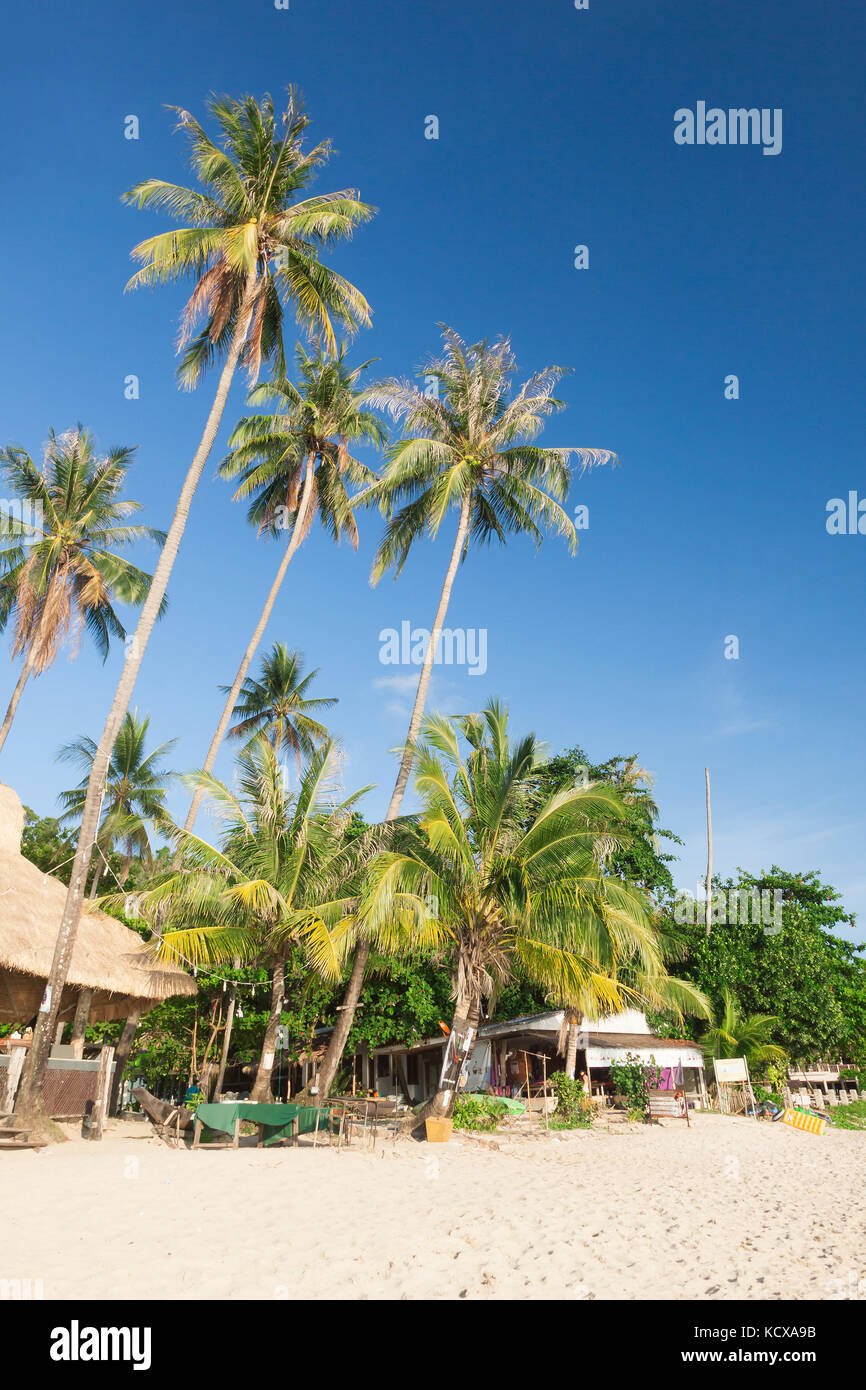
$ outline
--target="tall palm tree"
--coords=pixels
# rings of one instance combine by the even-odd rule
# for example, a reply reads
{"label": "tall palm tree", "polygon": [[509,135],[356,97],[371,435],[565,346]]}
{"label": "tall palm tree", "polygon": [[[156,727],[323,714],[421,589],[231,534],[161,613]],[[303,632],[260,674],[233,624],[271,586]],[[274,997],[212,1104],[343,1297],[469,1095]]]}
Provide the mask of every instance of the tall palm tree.
{"label": "tall palm tree", "polygon": [[667,976],[648,901],[640,890],[606,874],[604,863],[625,838],[626,807],[612,788],[566,789],[537,804],[535,789],[541,750],[533,734],[511,743],[506,710],[494,701],[480,714],[448,719],[434,715],[425,721],[416,755],[416,790],[423,804],[420,816],[371,866],[359,908],[359,920],[370,939],[387,946],[393,936],[410,935],[435,900],[441,950],[452,967],[454,1010],[448,1057],[458,1059],[450,1076],[447,1070],[426,1113],[450,1115],[461,1065],[470,1055],[479,1026],[483,999],[493,1000],[517,967],[552,997],[593,1017],[623,1008],[626,1000],[707,1011],[704,998],[693,986]]}
{"label": "tall palm tree", "polygon": [[62,644],[69,639],[76,645],[84,625],[103,658],[107,660],[111,638],[123,639],[127,633],[114,607],[116,603],[143,604],[152,577],[115,553],[116,549],[147,537],[162,546],[165,534],[148,527],[127,524],[127,518],[141,509],[139,503],[121,497],[134,449],[114,449],[99,457],[92,433],[80,427],[59,436],[51,429],[41,470],[22,447],[0,449],[0,469],[6,485],[22,502],[22,517],[0,514],[0,631],[14,618],[13,655],[23,655],[22,668],[0,731],[0,749],[4,744],[27,680],[51,666]]}
{"label": "tall palm tree", "polygon": [[[30,1117],[34,1127],[46,1128],[40,1090],[82,908],[82,899],[108,764],[172,570],[195,492],[218,430],[235,370],[241,357],[254,379],[264,357],[282,367],[282,304],[294,303],[299,321],[331,350],[336,346],[332,319],[347,330],[369,321],[369,308],[363,295],[318,258],[321,249],[348,235],[373,212],[353,191],[298,197],[330,153],[329,142],[303,148],[308,119],[296,94],[291,90],[285,111],[278,117],[270,100],[213,98],[209,106],[222,135],[218,144],[188,112],[179,110],[180,126],[189,138],[193,167],[202,187],[198,191],[155,179],[145,180],[125,196],[137,206],[175,214],[184,225],[141,242],[132,253],[143,264],[129,283],[133,288],[191,276],[196,283],[183,315],[181,378],[193,385],[207,365],[225,355],[217,387],[200,440],[180,490],[172,523],[99,741],[88,786],[77,850],[48,980],[50,1008],[39,1016],[16,1097],[16,1114]],[[194,324],[202,314],[205,327],[194,337]]]}
{"label": "tall palm tree", "polygon": [[278,755],[265,736],[259,736],[239,754],[237,794],[211,775],[198,772],[189,778],[203,787],[224,828],[219,848],[176,828],[182,854],[179,867],[161,883],[136,897],[138,913],[162,924],[158,949],[161,957],[196,966],[265,962],[272,971],[270,1006],[259,1066],[251,1097],[255,1102],[272,1099],[271,1080],[289,951],[302,949],[310,969],[328,980],[339,979],[354,906],[346,891],[352,880],[350,865],[358,855],[358,840],[347,847],[344,834],[353,808],[364,790],[338,801],[333,769],[336,746],[330,739],[306,763],[296,793],[288,790]]}
{"label": "tall palm tree", "polygon": [[305,675],[303,654],[297,650],[290,653],[285,645],[278,642],[263,660],[260,679],[246,678],[241,691],[241,698],[233,712],[238,721],[229,731],[229,737],[237,739],[265,735],[279,755],[284,749],[293,751],[299,772],[302,752],[308,758],[329,736],[327,728],[313,717],[313,712],[333,706],[339,701],[334,697],[308,697],[308,688],[319,674],[318,667]]}
{"label": "tall palm tree", "polygon": [[[411,432],[392,448],[376,495],[389,521],[372,570],[374,583],[391,567],[398,575],[414,543],[425,535],[435,538],[448,513],[457,512],[457,529],[417,687],[412,713],[386,821],[399,817],[435,660],[457,570],[470,546],[505,540],[509,534],[529,535],[539,546],[546,530],[563,536],[574,554],[578,541],[576,528],[562,505],[571,483],[570,459],[576,455],[583,468],[617,461],[611,451],[585,448],[542,448],[534,443],[546,418],[563,408],[551,392],[564,371],[555,365],[531,376],[512,396],[510,388],[517,365],[507,337],[468,346],[452,329],[443,325],[444,355],[426,365],[421,375],[436,387],[433,395],[402,379],[386,380],[368,393],[369,404],[385,408]],[[336,1027],[322,1067],[322,1083],[327,1088],[336,1072],[354,1016],[369,955],[369,945],[362,940],[357,951]]]}
{"label": "tall palm tree", "polygon": [[[381,445],[386,433],[377,417],[364,408],[365,392],[357,385],[369,361],[351,369],[346,360],[343,346],[332,360],[319,351],[310,355],[298,344],[296,357],[300,386],[295,386],[283,375],[256,388],[250,395],[250,404],[275,403],[275,412],[242,418],[230,439],[231,451],[219,469],[224,478],[240,479],[234,498],[249,498],[248,519],[264,534],[276,536],[291,525],[291,535],[258,620],[233,680],[202,769],[210,772],[229,725],[249,667],[265,631],[290,562],[310,530],[317,507],[322,525],[338,541],[345,532],[356,550],[359,538],[347,484],[368,485],[377,477],[348,451],[351,443],[364,442]],[[203,793],[196,790],[184,827],[192,831]]]}
{"label": "tall palm tree", "polygon": [[716,1016],[713,1026],[704,1032],[699,1042],[707,1059],[745,1057],[749,1067],[765,1062],[784,1059],[786,1055],[783,1048],[769,1041],[773,1030],[780,1020],[776,1016],[760,1014],[742,1016],[737,1002],[730,989],[724,988],[721,1009]]}
{"label": "tall palm tree", "polygon": [[[152,867],[151,833],[166,821],[165,797],[167,784],[173,775],[160,764],[174,747],[177,740],[166,741],[146,754],[150,718],[135,711],[126,713],[111,755],[105,786],[105,795],[97,839],[102,861],[93,874],[91,897],[95,896],[108,850],[119,845],[124,856],[120,877],[125,884],[135,857],[147,868]],[[63,808],[62,821],[78,821],[83,813],[87,784],[98,746],[90,737],[84,736],[59,749],[58,761],[78,764],[85,774],[77,787],[61,793],[58,800]]]}

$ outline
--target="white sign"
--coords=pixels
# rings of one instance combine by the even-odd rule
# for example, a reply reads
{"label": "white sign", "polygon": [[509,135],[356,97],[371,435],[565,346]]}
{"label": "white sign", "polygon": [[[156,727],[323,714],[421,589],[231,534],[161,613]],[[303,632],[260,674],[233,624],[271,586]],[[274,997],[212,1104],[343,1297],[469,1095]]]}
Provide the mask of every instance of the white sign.
{"label": "white sign", "polygon": [[716,1081],[722,1083],[747,1082],[749,1078],[745,1057],[726,1059],[713,1059],[713,1063]]}
{"label": "white sign", "polygon": [[278,1026],[276,1036],[276,1048],[279,1050],[286,1050],[289,1045],[289,1030],[287,1025],[282,1024]]}

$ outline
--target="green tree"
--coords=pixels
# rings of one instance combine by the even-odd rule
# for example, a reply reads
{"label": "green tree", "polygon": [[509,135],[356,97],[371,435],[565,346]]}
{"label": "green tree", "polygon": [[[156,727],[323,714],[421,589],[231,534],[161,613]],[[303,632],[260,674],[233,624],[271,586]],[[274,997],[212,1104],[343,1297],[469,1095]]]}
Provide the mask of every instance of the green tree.
{"label": "green tree", "polygon": [[0,729],[0,748],[4,745],[27,680],[51,667],[62,644],[70,640],[75,648],[84,626],[105,661],[112,638],[123,640],[127,634],[114,605],[144,603],[152,578],[116,553],[116,549],[147,537],[162,546],[166,535],[149,527],[128,524],[127,517],[140,510],[140,504],[121,496],[134,449],[119,448],[99,457],[92,433],[80,427],[61,436],[50,430],[41,470],[24,448],[10,446],[0,451],[0,472],[6,485],[22,503],[21,518],[0,510],[0,632],[14,619],[13,656],[23,655],[22,668]]}
{"label": "green tree", "polygon": [[[179,110],[180,126],[189,137],[192,163],[202,189],[195,190],[152,178],[131,189],[128,200],[143,209],[168,211],[184,225],[142,241],[132,253],[142,265],[129,283],[134,288],[192,276],[196,283],[182,319],[182,379],[193,385],[207,364],[225,356],[215,395],[197,448],[182,485],[169,531],[99,740],[86,795],[75,862],[48,980],[52,1007],[40,1014],[17,1093],[16,1112],[32,1128],[47,1128],[41,1096],[43,1078],[82,908],[82,898],[97,827],[107,768],[169,580],[198,484],[218,432],[235,369],[242,358],[253,379],[265,357],[284,370],[282,335],[283,303],[294,304],[299,321],[333,352],[336,342],[331,319],[347,330],[370,319],[365,297],[319,258],[319,250],[348,235],[373,212],[351,192],[299,197],[330,153],[328,142],[304,149],[304,135],[309,122],[295,93],[290,91],[287,107],[279,118],[271,100],[213,98],[209,107],[221,132],[221,143],[214,142],[189,112]],[[203,314],[205,327],[195,336],[193,327]]]}
{"label": "green tree", "polygon": [[[866,1053],[866,971],[860,947],[837,936],[838,927],[854,927],[854,917],[841,906],[840,895],[813,871],[794,873],[774,865],[766,873],[754,875],[739,869],[736,879],[716,880],[714,890],[726,897],[728,922],[715,921],[712,936],[707,938],[700,905],[689,914],[688,904],[668,905],[667,928],[682,962],[677,969],[710,997],[716,1015],[722,1009],[726,989],[735,997],[744,1014],[771,1014],[776,1020],[770,1036],[794,1062],[841,1056],[856,1062]],[[745,915],[739,907],[741,893],[754,903],[751,894],[766,894],[767,922],[753,908]],[[780,893],[781,930],[776,932],[772,893]],[[737,905],[737,921],[730,921],[731,893]],[[665,1028],[664,1015],[651,1021]],[[694,921],[676,921],[683,916],[693,916]]]}
{"label": "green tree", "polygon": [[[167,785],[173,775],[160,764],[174,747],[176,740],[165,742],[147,754],[146,747],[150,723],[149,716],[140,717],[136,711],[126,713],[112,752],[105,784],[105,797],[97,837],[101,860],[93,875],[91,893],[94,897],[111,848],[119,846],[122,852],[120,880],[125,886],[135,857],[148,871],[153,865],[151,835],[166,819],[165,797]],[[77,764],[85,773],[77,787],[59,794],[63,822],[78,822],[83,812],[89,776],[96,753],[96,744],[91,738],[84,736],[60,749],[57,760]]]}
{"label": "green tree", "polygon": [[318,667],[305,675],[303,653],[297,650],[290,653],[283,643],[275,643],[273,650],[263,659],[260,679],[247,678],[242,687],[240,700],[234,707],[233,712],[238,721],[229,731],[229,737],[237,739],[254,737],[263,733],[278,753],[288,749],[294,753],[299,771],[302,753],[307,757],[329,737],[327,728],[313,717],[313,712],[337,704],[335,697],[313,697],[307,694],[309,686],[319,674]]}
{"label": "green tree", "polygon": [[626,880],[639,884],[648,894],[668,896],[674,892],[674,884],[669,865],[675,861],[676,855],[662,852],[660,840],[682,845],[682,840],[670,830],[658,827],[659,810],[652,792],[651,777],[639,764],[636,755],[625,757],[617,755],[597,764],[593,763],[579,744],[553,757],[540,768],[538,776],[540,790],[543,796],[574,785],[588,786],[598,784],[609,786],[619,793],[625,803],[628,840],[622,851],[610,858],[610,870]]}
{"label": "green tree", "polygon": [[768,1062],[785,1060],[784,1049],[769,1041],[772,1031],[779,1021],[775,1016],[763,1014],[743,1015],[736,1000],[729,990],[725,989],[723,993],[723,1005],[712,1026],[701,1035],[700,1042],[707,1059],[745,1057],[751,1071]]}
{"label": "green tree", "polygon": [[[480,1021],[482,1000],[494,998],[516,964],[553,999],[593,1016],[621,1009],[628,1000],[708,1011],[700,992],[666,974],[647,900],[640,890],[605,873],[604,861],[627,836],[623,800],[609,788],[564,789],[538,804],[535,787],[540,751],[533,734],[511,744],[505,710],[494,702],[480,714],[451,719],[434,716],[425,721],[416,755],[416,790],[424,805],[419,818],[408,823],[370,867],[358,912],[358,928],[389,954],[424,928],[450,963],[455,1002],[451,1032],[457,1049],[470,1048]],[[439,1090],[427,1113],[450,1115],[454,1088]],[[469,751],[461,752],[461,735]]]}
{"label": "green tree", "polygon": [[[239,422],[230,440],[231,449],[220,469],[222,477],[240,479],[234,498],[251,498],[247,516],[261,534],[276,536],[291,527],[289,541],[231,687],[221,687],[228,694],[203,767],[210,772],[227,731],[251,663],[262,638],[291,561],[309,531],[317,509],[322,525],[338,542],[345,533],[356,550],[359,537],[347,485],[369,485],[377,476],[350,453],[350,445],[362,442],[382,444],[386,437],[380,421],[364,407],[365,393],[358,383],[369,362],[350,368],[343,347],[331,360],[320,351],[311,356],[300,344],[295,353],[301,387],[296,387],[283,375],[256,388],[250,395],[250,404],[275,403],[275,412],[247,417]],[[184,827],[192,831],[202,795],[194,795]]]}
{"label": "green tree", "polygon": [[307,968],[326,979],[339,980],[351,922],[352,852],[345,846],[344,827],[362,791],[339,801],[333,775],[335,744],[330,740],[312,755],[302,773],[296,793],[288,790],[276,750],[261,736],[238,755],[236,793],[207,773],[190,774],[189,783],[203,786],[224,827],[219,848],[175,827],[182,853],[179,869],[138,897],[138,911],[148,920],[163,922],[158,947],[161,956],[204,968],[222,963],[266,964],[271,972],[271,1002],[252,1099],[265,1101],[271,1096],[271,1079],[285,989],[285,965],[290,952],[302,947]]}
{"label": "green tree", "polygon": [[[435,539],[447,515],[457,512],[457,530],[417,686],[408,732],[386,818],[389,823],[400,815],[435,660],[457,570],[472,545],[478,546],[516,534],[531,537],[538,547],[547,531],[563,536],[574,554],[579,537],[563,505],[571,480],[570,459],[576,455],[584,467],[617,461],[608,450],[565,447],[541,448],[535,442],[546,419],[563,408],[552,392],[564,370],[553,365],[532,376],[512,395],[516,362],[507,338],[467,345],[451,328],[443,326],[444,354],[424,367],[425,390],[406,380],[388,379],[367,394],[370,405],[385,408],[408,429],[408,436],[392,446],[383,475],[373,494],[389,520],[372,568],[374,584],[391,568],[398,576],[414,544],[424,536]],[[322,1069],[322,1086],[327,1091],[342,1054],[361,992],[370,946],[362,939],[356,952],[340,1014]]]}

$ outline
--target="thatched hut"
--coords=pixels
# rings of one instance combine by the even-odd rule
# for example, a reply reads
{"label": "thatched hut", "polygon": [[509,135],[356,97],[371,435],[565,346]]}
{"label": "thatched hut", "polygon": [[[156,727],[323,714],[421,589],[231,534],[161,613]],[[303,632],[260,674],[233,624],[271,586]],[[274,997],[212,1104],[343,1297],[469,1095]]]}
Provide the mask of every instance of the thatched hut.
{"label": "thatched hut", "polygon": [[[61,881],[43,872],[19,853],[25,816],[20,799],[10,787],[0,783],[0,1022],[25,1024],[36,1018],[50,969],[67,890]],[[125,1018],[134,1013],[146,1013],[167,996],[196,994],[195,980],[175,966],[154,961],[142,937],[102,911],[84,909],[61,1002],[60,1020],[72,1020],[81,990],[92,990],[89,1015],[91,1022]]]}

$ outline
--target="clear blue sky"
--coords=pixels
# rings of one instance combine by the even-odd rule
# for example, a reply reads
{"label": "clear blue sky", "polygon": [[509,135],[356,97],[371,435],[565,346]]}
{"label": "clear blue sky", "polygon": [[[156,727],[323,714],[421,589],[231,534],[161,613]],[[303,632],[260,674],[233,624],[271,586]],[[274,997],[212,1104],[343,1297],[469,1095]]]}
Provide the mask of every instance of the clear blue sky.
{"label": "clear blue sky", "polygon": [[[152,524],[166,527],[215,382],[189,395],[175,389],[173,347],[181,287],[123,296],[131,244],[169,223],[122,206],[119,194],[146,175],[186,181],[185,144],[163,104],[182,104],[200,116],[209,90],[259,94],[299,84],[321,137],[332,136],[338,153],[317,187],[356,186],[381,212],[332,262],[367,294],[376,316],[356,347],[386,372],[411,373],[437,345],[436,321],[447,320],[468,338],[509,332],[524,373],[551,361],[574,368],[562,391],[569,409],[547,429],[549,443],[608,446],[622,464],[576,481],[570,505],[588,504],[591,521],[575,560],[556,542],[472,554],[458,577],[450,623],[489,630],[487,675],[436,674],[433,705],[474,709],[491,692],[510,702],[517,731],[531,727],[555,749],[580,741],[594,760],[634,752],[655,775],[663,822],[686,840],[676,874],[690,888],[705,864],[703,766],[712,769],[716,869],[816,868],[843,892],[848,908],[866,908],[863,718],[866,536],[828,536],[826,501],[866,487],[863,459],[863,7],[859,1],[731,0],[694,5],[624,0],[471,1],[293,0],[287,12],[264,0],[157,0],[146,6],[89,3],[15,8],[4,20],[4,146],[2,439],[39,451],[48,429],[84,421],[104,444],[139,445],[129,487]],[[320,693],[340,696],[333,724],[346,741],[346,788],[377,782],[367,814],[382,813],[393,782],[392,749],[405,733],[407,696],[381,682],[378,631],[406,620],[429,627],[452,533],[415,553],[398,582],[366,583],[380,522],[365,516],[359,555],[314,536],[292,568],[267,637],[300,647],[322,671]],[[152,638],[135,696],[159,740],[178,737],[177,768],[200,764],[220,707],[217,685],[230,680],[279,558],[276,545],[257,541],[214,469],[245,396],[238,380],[171,579],[171,612]],[[85,642],[26,691],[0,770],[31,806],[48,815],[71,774],[53,761],[57,746],[84,732],[98,737],[124,655],[119,648],[103,667]],[[783,151],[674,144],[674,111],[698,103],[783,109]],[[140,400],[124,400],[125,374],[140,376]],[[590,247],[590,269],[573,268],[574,245]],[[140,140],[123,139],[126,115],[140,117]],[[724,400],[724,377],[739,376],[740,400]],[[723,659],[726,635],[739,636],[740,660]],[[439,116],[440,140],[424,140],[424,118]],[[16,674],[7,663],[0,688],[3,704]]]}

